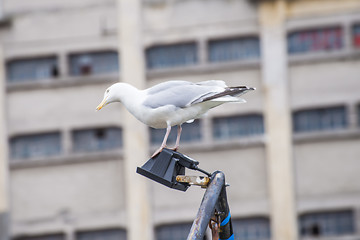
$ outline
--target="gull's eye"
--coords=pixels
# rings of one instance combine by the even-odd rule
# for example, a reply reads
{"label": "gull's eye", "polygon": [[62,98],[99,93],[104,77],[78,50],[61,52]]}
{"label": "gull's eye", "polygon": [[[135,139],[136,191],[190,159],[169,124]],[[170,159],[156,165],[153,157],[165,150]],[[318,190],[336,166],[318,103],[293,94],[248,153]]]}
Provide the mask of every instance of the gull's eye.
{"label": "gull's eye", "polygon": [[108,89],[107,88],[106,93],[109,93],[110,89]]}

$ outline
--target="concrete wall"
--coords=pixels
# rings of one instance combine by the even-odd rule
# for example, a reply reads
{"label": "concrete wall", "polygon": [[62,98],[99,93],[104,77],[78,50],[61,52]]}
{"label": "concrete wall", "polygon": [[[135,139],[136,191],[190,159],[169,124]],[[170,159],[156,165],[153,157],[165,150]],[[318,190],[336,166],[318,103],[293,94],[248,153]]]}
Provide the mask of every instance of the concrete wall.
{"label": "concrete wall", "polygon": [[122,168],[122,162],[118,160],[105,160],[101,161],[51,166],[16,169],[11,172],[11,189],[12,211],[12,220],[15,232],[19,226],[30,230],[37,229],[37,225],[44,225],[48,232],[50,228],[54,231],[58,230],[65,224],[88,225],[93,222],[102,224],[106,223],[116,226],[124,226],[124,204],[124,186],[122,177],[123,173]]}
{"label": "concrete wall", "polygon": [[359,142],[358,138],[353,139],[348,139],[335,140],[329,139],[304,143],[299,143],[295,145],[296,178],[297,186],[298,210],[304,212],[334,209],[359,209],[360,192],[359,179],[358,173],[359,169],[358,159],[359,149],[358,151]]}
{"label": "concrete wall", "polygon": [[359,139],[347,139],[345,140],[328,140],[310,143],[302,143],[296,144],[296,151],[297,175],[297,185],[298,195],[304,197],[316,197],[323,196],[327,198],[333,195],[341,194],[346,195],[351,194],[360,196],[359,189],[358,174],[360,166],[357,164],[358,158],[353,156],[358,156],[360,150],[355,146],[359,146]]}
{"label": "concrete wall", "polygon": [[360,63],[359,59],[349,59],[345,61],[317,62],[307,63],[297,66],[291,66],[290,70],[291,92],[292,108],[297,109],[321,106],[355,104],[359,102],[359,96],[358,92],[360,85],[357,77],[360,75],[360,68],[357,67]]}
{"label": "concrete wall", "polygon": [[[67,87],[48,90],[50,89],[26,91],[27,90],[11,92],[8,96],[9,122],[9,133],[12,135],[20,133],[29,132],[49,131],[67,129],[92,127],[106,125],[121,125],[121,120],[120,105],[114,105],[104,108],[102,112],[96,112],[95,109],[102,99],[104,90],[112,83],[107,83],[92,85],[86,85],[75,87]],[[24,104],[29,107],[23,108]]]}

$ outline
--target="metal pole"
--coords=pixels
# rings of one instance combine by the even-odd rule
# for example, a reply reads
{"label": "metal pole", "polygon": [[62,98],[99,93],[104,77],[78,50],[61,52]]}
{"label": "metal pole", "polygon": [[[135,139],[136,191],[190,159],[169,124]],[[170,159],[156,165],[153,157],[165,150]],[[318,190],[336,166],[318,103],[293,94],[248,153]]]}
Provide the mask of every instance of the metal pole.
{"label": "metal pole", "polygon": [[[211,218],[214,214],[216,205],[220,207],[218,208],[222,210],[226,209],[229,213],[226,197],[225,184],[225,176],[223,172],[217,171],[212,174],[211,181],[207,188],[203,198],[195,220],[194,221],[189,234],[186,240],[199,240],[203,239],[208,225]],[[226,226],[231,226],[231,222]],[[218,201],[220,196],[220,203]],[[227,216],[222,219],[227,218],[228,214]],[[232,228],[231,231],[232,234]]]}
{"label": "metal pole", "polygon": [[216,208],[217,212],[218,211],[220,223],[219,239],[222,240],[233,240],[234,238],[230,211],[229,206],[227,201],[226,186],[223,186],[222,190],[220,194]]}

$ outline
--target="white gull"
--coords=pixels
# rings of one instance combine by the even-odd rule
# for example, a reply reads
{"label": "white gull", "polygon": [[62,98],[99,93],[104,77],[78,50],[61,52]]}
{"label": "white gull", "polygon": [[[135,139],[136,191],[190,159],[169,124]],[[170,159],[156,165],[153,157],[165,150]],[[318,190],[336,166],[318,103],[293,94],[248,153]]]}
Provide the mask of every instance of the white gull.
{"label": "white gull", "polygon": [[195,83],[177,80],[173,81],[164,82],[144,90],[139,90],[131,85],[126,83],[115,83],[106,90],[102,101],[95,110],[99,110],[109,103],[122,102],[126,109],[140,121],[153,128],[167,128],[161,147],[151,156],[154,157],[163,150],[166,146],[167,139],[171,131],[171,127],[177,125],[178,127],[177,139],[173,150],[177,150],[179,146],[181,131],[181,124],[187,122],[189,123],[202,116],[210,109],[218,106],[224,103],[231,102],[237,102],[244,103],[246,101],[238,96],[256,88],[253,88],[244,86],[228,87],[223,80],[212,80]]}

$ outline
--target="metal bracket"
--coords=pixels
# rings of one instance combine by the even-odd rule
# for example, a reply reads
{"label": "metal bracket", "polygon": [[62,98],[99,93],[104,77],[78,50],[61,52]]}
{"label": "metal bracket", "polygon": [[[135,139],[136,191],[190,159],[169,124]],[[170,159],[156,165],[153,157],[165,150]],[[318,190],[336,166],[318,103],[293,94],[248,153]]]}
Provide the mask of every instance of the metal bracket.
{"label": "metal bracket", "polygon": [[175,180],[181,183],[186,183],[190,185],[195,185],[203,187],[201,188],[206,188],[208,185],[210,181],[210,179],[209,177],[199,176],[192,176],[178,175]]}

